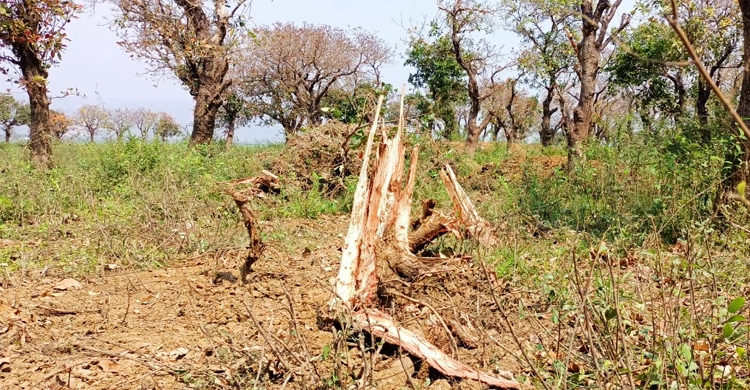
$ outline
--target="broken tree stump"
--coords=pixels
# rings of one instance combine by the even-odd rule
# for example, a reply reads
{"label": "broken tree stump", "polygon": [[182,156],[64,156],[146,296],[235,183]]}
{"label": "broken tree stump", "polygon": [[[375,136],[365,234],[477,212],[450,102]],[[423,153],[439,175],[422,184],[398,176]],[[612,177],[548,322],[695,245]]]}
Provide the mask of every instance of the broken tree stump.
{"label": "broken tree stump", "polygon": [[349,227],[343,248],[339,272],[334,285],[334,297],[330,300],[322,323],[333,321],[349,321],[356,328],[399,346],[413,355],[422,359],[444,375],[480,381],[492,386],[511,389],[520,387],[509,372],[501,372],[501,378],[490,376],[456,360],[412,331],[401,327],[388,315],[375,308],[379,279],[378,272],[388,268],[395,274],[412,280],[429,268],[413,252],[427,244],[441,234],[457,231],[457,224],[464,224],[464,230],[481,241],[491,243],[492,228],[478,214],[458,182],[450,167],[446,166],[443,179],[456,207],[458,218],[446,217],[430,209],[424,212],[420,225],[415,232],[409,233],[411,208],[415,184],[419,148],[416,144],[412,150],[407,179],[404,184],[405,156],[403,98],[402,94],[400,121],[392,137],[386,128],[381,127],[381,137],[370,174],[368,169],[383,98],[379,100],[374,120],[367,139],[363,162],[354,196]]}

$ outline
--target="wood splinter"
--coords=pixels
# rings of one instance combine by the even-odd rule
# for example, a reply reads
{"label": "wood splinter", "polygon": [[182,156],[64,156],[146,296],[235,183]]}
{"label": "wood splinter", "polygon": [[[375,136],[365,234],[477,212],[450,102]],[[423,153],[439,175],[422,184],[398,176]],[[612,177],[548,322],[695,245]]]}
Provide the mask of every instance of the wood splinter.
{"label": "wood splinter", "polygon": [[481,372],[452,358],[422,337],[407,329],[401,327],[388,315],[371,307],[376,300],[378,281],[377,271],[385,266],[402,276],[412,274],[426,267],[414,253],[441,234],[449,232],[458,233],[457,224],[468,235],[486,244],[494,243],[493,231],[488,223],[481,218],[457,181],[452,169],[447,165],[441,174],[455,206],[456,220],[433,211],[434,204],[425,203],[423,216],[416,230],[409,235],[411,205],[414,191],[419,148],[414,145],[405,185],[403,181],[405,162],[403,95],[398,129],[392,139],[383,127],[371,174],[368,176],[369,159],[372,152],[379,115],[383,100],[381,96],[367,141],[362,166],[354,196],[349,228],[343,248],[339,272],[335,282],[334,295],[327,307],[324,320],[348,318],[354,327],[401,347],[413,355],[422,359],[444,375],[480,381],[491,386],[510,389],[521,388],[510,372],[500,372],[498,378]]}

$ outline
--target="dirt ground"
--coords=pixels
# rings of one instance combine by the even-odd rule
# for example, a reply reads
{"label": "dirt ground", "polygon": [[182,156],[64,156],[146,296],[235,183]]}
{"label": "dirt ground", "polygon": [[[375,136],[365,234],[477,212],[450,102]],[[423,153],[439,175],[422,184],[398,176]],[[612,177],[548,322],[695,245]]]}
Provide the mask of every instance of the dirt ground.
{"label": "dirt ground", "polygon": [[[348,215],[311,220],[290,221],[284,229],[294,234],[270,242],[264,259],[255,264],[246,285],[234,284],[224,271],[236,275],[243,251],[233,250],[210,253],[163,268],[141,271],[113,268],[86,279],[70,280],[61,275],[23,281],[12,279],[0,292],[0,389],[68,389],[295,388],[345,388],[354,385],[364,366],[361,349],[376,348],[355,335],[343,338],[332,330],[319,330],[317,311],[331,296],[328,285],[337,272]],[[398,350],[384,346],[377,354],[369,354],[374,388],[482,388],[476,383],[445,378],[414,359],[398,359]],[[497,344],[509,341],[500,325],[482,324],[483,334],[495,338],[478,337],[478,346],[454,345],[459,360],[490,373],[500,368],[518,373],[517,360]],[[412,318],[405,326],[427,329],[436,322],[433,311],[415,301],[401,313],[390,313],[398,319]],[[441,310],[462,312],[468,326],[480,320],[465,317],[469,311],[447,296]],[[430,286],[414,284],[413,291],[426,291]],[[475,285],[471,297],[483,294]]]}

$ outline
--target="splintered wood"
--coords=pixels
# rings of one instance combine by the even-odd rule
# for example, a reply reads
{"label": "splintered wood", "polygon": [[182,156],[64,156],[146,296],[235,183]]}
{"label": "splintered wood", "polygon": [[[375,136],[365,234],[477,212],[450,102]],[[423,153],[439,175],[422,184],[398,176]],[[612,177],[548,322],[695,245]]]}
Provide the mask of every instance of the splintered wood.
{"label": "splintered wood", "polygon": [[501,372],[501,378],[490,376],[452,358],[422,337],[397,325],[391,317],[373,307],[378,286],[378,270],[386,266],[399,275],[409,277],[428,267],[414,254],[438,236],[450,232],[470,236],[487,245],[495,244],[492,227],[481,218],[457,180],[451,168],[446,165],[441,175],[453,201],[457,217],[449,217],[432,210],[434,202],[425,204],[422,218],[416,230],[409,235],[411,206],[414,191],[419,150],[417,145],[411,150],[408,176],[404,185],[405,152],[403,103],[398,127],[392,137],[385,128],[381,128],[381,138],[369,176],[368,171],[382,100],[381,96],[367,141],[363,163],[355,192],[350,223],[342,253],[341,264],[334,288],[335,297],[329,302],[330,318],[349,318],[354,326],[386,341],[399,346],[413,355],[422,359],[444,375],[475,380],[501,388],[520,388],[510,372]]}

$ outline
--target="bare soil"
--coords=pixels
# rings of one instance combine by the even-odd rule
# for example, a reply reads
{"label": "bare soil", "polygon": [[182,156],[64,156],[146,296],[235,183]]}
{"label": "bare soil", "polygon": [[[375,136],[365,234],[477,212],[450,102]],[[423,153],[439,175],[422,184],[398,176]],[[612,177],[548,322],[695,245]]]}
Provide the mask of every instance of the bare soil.
{"label": "bare soil", "polygon": [[[368,364],[372,368],[368,381],[375,388],[481,388],[478,383],[444,378],[421,363],[407,357],[400,359],[398,350],[373,344],[367,335],[318,328],[318,310],[331,298],[330,281],[336,275],[349,216],[338,216],[309,220],[275,221],[276,227],[266,223],[262,230],[290,232],[269,241],[264,258],[255,264],[245,286],[233,281],[243,257],[243,249],[212,252],[158,269],[145,270],[109,269],[83,280],[65,281],[65,275],[21,279],[11,277],[4,288],[0,287],[0,389],[66,389],[297,388],[345,388],[356,383]],[[391,314],[404,326],[419,333],[460,360],[492,375],[493,370],[509,370],[520,375],[512,340],[499,319],[496,306],[487,290],[491,282],[481,282],[482,269],[470,259],[451,259],[437,265],[432,273],[408,285],[392,281],[387,284],[411,298],[390,297]]]}

